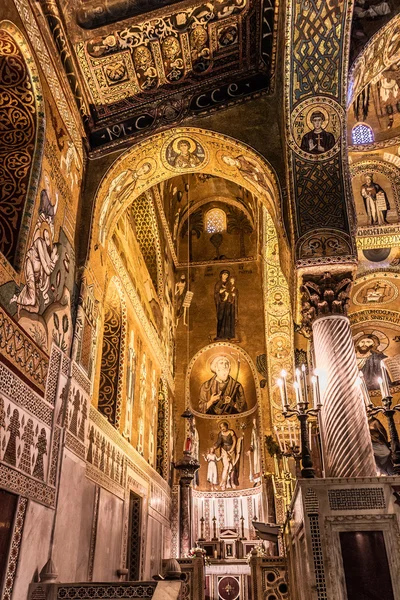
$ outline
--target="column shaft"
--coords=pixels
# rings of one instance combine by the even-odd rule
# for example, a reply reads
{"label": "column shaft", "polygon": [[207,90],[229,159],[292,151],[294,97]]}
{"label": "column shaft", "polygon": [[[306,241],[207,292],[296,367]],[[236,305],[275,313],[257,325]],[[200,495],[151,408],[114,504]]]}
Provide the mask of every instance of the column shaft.
{"label": "column shaft", "polygon": [[190,549],[191,539],[191,482],[193,477],[189,478],[181,477],[180,482],[180,546],[181,556],[183,557],[187,555]]}
{"label": "column shaft", "polygon": [[325,468],[327,477],[353,477],[376,476],[376,470],[365,407],[357,384],[358,370],[355,352],[348,318],[343,315],[333,315],[317,318],[312,324],[316,365],[321,371],[321,398],[323,405],[321,413]]}

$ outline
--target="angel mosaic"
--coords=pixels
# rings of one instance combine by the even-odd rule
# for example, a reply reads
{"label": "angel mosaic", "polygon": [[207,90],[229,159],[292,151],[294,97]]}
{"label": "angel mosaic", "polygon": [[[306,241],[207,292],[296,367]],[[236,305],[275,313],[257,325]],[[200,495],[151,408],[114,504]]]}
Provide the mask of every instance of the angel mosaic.
{"label": "angel mosaic", "polygon": [[225,155],[221,157],[223,162],[230,167],[236,167],[245,180],[262,188],[267,191],[271,191],[271,189],[267,179],[257,164],[242,155],[235,157],[229,155]]}
{"label": "angel mosaic", "polygon": [[99,221],[100,234],[101,242],[104,243],[104,223],[112,200],[117,198],[122,205],[126,201],[135,189],[139,179],[144,178],[150,173],[152,166],[150,162],[145,162],[136,169],[127,169],[123,171],[111,181],[107,194],[104,199],[101,210]]}

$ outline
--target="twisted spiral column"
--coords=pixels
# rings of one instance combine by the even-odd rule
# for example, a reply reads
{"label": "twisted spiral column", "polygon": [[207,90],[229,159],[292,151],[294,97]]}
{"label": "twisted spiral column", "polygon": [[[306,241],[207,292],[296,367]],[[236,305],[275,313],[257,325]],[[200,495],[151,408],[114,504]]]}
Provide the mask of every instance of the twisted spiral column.
{"label": "twisted spiral column", "polygon": [[327,477],[355,477],[376,476],[376,471],[366,411],[357,383],[358,368],[348,317],[341,315],[331,315],[315,319],[312,327],[315,351],[316,367],[321,370],[321,399],[323,404],[321,414],[325,469]]}

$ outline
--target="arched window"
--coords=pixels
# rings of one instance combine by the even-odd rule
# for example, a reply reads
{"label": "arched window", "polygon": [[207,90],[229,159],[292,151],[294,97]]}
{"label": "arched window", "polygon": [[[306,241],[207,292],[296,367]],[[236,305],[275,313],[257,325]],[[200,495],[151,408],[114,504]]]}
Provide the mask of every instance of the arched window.
{"label": "arched window", "polygon": [[117,428],[119,428],[121,417],[121,406],[123,375],[123,362],[126,332],[126,307],[120,295],[119,290],[115,280],[112,280],[107,291],[104,315],[104,328],[102,348],[99,394],[98,407],[99,411]]}
{"label": "arched window", "polygon": [[213,208],[206,213],[205,224],[205,228],[206,232],[211,234],[218,233],[222,232],[226,230],[226,216],[225,212],[221,209],[217,208]]}
{"label": "arched window", "polygon": [[21,270],[27,237],[36,195],[44,142],[44,116],[43,95],[41,90],[39,77],[28,45],[19,30],[9,21],[1,21],[0,26],[0,162],[2,166],[0,173],[0,251],[17,272]]}
{"label": "arched window", "polygon": [[353,127],[352,132],[352,138],[353,144],[365,144],[374,142],[374,136],[372,128],[368,125],[364,123],[358,123]]}

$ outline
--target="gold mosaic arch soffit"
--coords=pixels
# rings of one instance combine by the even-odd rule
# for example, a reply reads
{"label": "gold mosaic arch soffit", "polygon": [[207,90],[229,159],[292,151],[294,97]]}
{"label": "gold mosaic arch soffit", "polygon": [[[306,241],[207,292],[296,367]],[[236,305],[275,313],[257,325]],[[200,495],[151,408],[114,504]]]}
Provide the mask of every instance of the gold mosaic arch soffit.
{"label": "gold mosaic arch soffit", "polygon": [[382,72],[398,61],[400,57],[400,14],[397,14],[383,27],[374,35],[357,58],[351,68],[349,74],[349,91],[347,101],[348,108],[354,100],[362,91],[367,85],[378,78]]}
{"label": "gold mosaic arch soffit", "polygon": [[277,178],[271,166],[254,150],[248,146],[229,137],[210,131],[194,128],[175,128],[174,130],[154,135],[123,154],[108,170],[98,188],[92,239],[94,244],[99,243],[106,248],[112,232],[121,215],[138,196],[153,186],[178,174],[202,172],[227,179],[240,185],[251,192],[261,200],[271,215],[275,225],[283,230],[280,207],[280,192]]}

